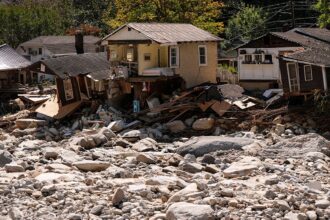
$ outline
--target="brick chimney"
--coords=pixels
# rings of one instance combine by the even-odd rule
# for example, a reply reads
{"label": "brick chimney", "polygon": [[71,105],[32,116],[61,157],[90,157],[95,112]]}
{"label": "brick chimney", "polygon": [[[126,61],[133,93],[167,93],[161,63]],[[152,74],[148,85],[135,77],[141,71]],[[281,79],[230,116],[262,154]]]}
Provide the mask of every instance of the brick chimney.
{"label": "brick chimney", "polygon": [[83,32],[81,30],[77,30],[75,34],[75,43],[76,53],[79,54],[83,54],[84,52],[84,39]]}

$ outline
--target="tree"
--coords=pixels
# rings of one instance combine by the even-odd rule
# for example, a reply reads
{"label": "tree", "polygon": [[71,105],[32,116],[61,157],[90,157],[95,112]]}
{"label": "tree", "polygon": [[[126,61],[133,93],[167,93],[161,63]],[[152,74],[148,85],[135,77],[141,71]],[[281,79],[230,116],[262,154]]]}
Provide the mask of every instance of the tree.
{"label": "tree", "polygon": [[226,29],[226,36],[229,42],[231,43],[235,41],[243,41],[243,42],[251,40],[260,36],[266,33],[266,21],[267,15],[259,8],[252,6],[246,6],[228,21],[228,25]]}
{"label": "tree", "polygon": [[45,6],[40,4],[22,5],[0,5],[0,41],[7,43],[13,47],[17,47],[20,43],[30,39],[37,36],[46,35],[54,35],[59,34],[63,32],[62,19],[60,15],[57,11],[52,8],[44,7]]}
{"label": "tree", "polygon": [[113,5],[109,7],[104,19],[110,28],[114,29],[128,22],[152,22],[191,23],[201,28],[209,31],[215,34],[218,34],[223,31],[223,23],[217,21],[221,13],[220,9],[224,6],[219,1],[213,0],[206,0],[202,1],[198,0],[115,0]]}
{"label": "tree", "polygon": [[320,15],[318,19],[318,23],[321,28],[329,27],[330,23],[330,4],[329,0],[318,0],[317,4],[315,6],[316,10],[319,11]]}

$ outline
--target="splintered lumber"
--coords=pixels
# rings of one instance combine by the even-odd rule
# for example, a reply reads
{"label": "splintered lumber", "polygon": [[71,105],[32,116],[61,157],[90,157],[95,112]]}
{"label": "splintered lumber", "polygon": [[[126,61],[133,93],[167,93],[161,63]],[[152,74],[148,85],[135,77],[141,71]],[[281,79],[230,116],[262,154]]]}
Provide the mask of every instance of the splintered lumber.
{"label": "splintered lumber", "polygon": [[264,119],[265,120],[271,118],[273,118],[277,116],[282,114],[287,113],[288,109],[288,107],[286,106],[280,108],[272,110],[260,110],[250,111],[250,112],[252,115],[253,119],[253,123],[265,123]]}

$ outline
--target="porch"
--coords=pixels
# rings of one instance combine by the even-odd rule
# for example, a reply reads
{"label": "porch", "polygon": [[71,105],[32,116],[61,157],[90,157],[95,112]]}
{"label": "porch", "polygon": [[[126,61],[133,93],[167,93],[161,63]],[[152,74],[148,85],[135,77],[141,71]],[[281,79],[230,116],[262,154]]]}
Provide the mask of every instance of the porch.
{"label": "porch", "polygon": [[142,76],[174,76],[174,66],[169,64],[169,60],[173,58],[172,64],[175,64],[178,58],[178,51],[175,47],[171,47],[167,45],[163,45],[150,42],[152,41],[138,41],[140,42],[132,41],[125,41],[121,42],[118,41],[114,42],[109,42],[108,51],[108,58],[110,62],[111,66],[111,72],[117,76],[121,76],[125,78],[131,77]]}

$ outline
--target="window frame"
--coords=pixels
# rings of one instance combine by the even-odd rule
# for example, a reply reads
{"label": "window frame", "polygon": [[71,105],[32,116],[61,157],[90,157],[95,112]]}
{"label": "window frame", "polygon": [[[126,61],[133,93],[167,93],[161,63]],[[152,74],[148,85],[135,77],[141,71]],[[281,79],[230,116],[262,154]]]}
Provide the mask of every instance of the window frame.
{"label": "window frame", "polygon": [[[313,81],[313,76],[312,65],[304,65],[304,76],[305,82]],[[306,67],[310,67],[310,77],[311,75],[310,79],[307,80],[306,73]]]}
{"label": "window frame", "polygon": [[[144,61],[147,62],[151,62],[151,53],[144,53]],[[148,57],[149,57],[149,59],[145,59]]]}
{"label": "window frame", "polygon": [[[73,89],[72,80],[70,79],[65,79],[64,81],[63,79],[63,84],[65,96],[66,101],[69,101],[74,99],[74,93]],[[68,94],[68,91],[72,94],[71,97],[67,97],[71,94]],[[67,88],[68,84],[70,86],[68,87],[72,87],[71,88]]]}
{"label": "window frame", "polygon": [[[198,45],[198,56],[199,66],[206,66],[208,65],[207,58],[207,46],[205,45]],[[205,59],[205,63],[201,63],[201,59],[200,48],[204,48],[205,52],[205,56],[204,54]]]}
{"label": "window frame", "polygon": [[[177,46],[171,46],[170,49],[169,53],[170,57],[169,64],[170,62],[170,67],[173,68],[178,68],[180,64],[179,62],[180,60],[179,61],[179,56],[180,52],[179,51],[179,47]],[[175,65],[172,64],[172,56],[173,58],[172,53],[172,49],[175,49],[176,53],[175,55],[176,61]]]}

